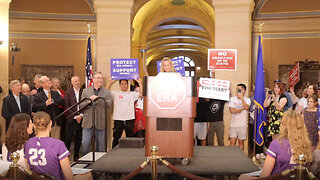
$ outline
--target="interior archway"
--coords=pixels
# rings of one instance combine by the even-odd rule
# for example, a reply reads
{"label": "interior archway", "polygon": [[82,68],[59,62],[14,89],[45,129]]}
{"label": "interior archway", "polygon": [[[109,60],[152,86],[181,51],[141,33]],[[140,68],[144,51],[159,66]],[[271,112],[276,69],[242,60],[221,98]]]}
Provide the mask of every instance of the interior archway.
{"label": "interior archway", "polygon": [[132,26],[134,30],[132,37],[132,44],[135,48],[132,53],[138,54],[136,57],[139,57],[139,50],[142,49],[147,49],[146,57],[149,73],[154,74],[156,71],[155,63],[150,63],[154,60],[160,60],[165,56],[171,57],[178,56],[187,56],[193,59],[198,64],[205,67],[207,55],[207,49],[214,47],[214,11],[212,6],[207,2],[199,0],[185,0],[185,5],[172,5],[170,0],[165,0],[157,3],[153,0],[151,0],[141,7],[133,19]]}

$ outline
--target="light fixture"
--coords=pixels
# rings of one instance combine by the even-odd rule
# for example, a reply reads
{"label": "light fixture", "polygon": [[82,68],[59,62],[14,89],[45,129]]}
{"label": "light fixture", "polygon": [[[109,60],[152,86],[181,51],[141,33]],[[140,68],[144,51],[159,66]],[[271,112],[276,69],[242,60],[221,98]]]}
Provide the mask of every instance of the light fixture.
{"label": "light fixture", "polygon": [[0,45],[2,45],[4,41],[0,40]]}
{"label": "light fixture", "polygon": [[185,3],[185,1],[183,0],[172,0],[171,3],[173,5],[184,5]]}
{"label": "light fixture", "polygon": [[21,49],[17,47],[17,43],[12,43],[10,47],[10,51],[15,52],[21,51],[19,50]]}
{"label": "light fixture", "polygon": [[197,71],[198,70],[202,69],[200,67],[196,67]]}
{"label": "light fixture", "polygon": [[12,51],[12,75],[13,73],[12,78],[15,79],[15,58],[16,52],[19,52],[20,50],[21,49],[17,47],[17,43],[12,43],[10,47],[10,51]]}

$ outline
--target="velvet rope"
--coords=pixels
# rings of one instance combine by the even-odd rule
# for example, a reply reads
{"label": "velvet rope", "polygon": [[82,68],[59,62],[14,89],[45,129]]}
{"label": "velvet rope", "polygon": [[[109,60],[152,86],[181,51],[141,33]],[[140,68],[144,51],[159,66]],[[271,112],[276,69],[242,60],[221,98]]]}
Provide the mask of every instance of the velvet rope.
{"label": "velvet rope", "polygon": [[134,170],[130,172],[130,173],[125,176],[120,178],[119,180],[128,180],[132,178],[141,172],[147,164],[148,160],[146,161],[145,161],[138,167]]}
{"label": "velvet rope", "polygon": [[188,172],[182,170],[169,163],[168,161],[160,159],[164,165],[165,165],[170,169],[175,172],[185,177],[195,180],[210,180],[210,179],[195,175]]}

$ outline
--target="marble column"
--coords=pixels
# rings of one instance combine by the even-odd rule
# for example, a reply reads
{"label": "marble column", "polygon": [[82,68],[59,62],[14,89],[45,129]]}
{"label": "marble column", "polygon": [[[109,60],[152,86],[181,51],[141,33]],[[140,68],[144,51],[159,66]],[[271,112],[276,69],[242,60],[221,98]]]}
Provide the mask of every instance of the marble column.
{"label": "marble column", "polygon": [[102,72],[104,76],[110,77],[110,58],[131,58],[131,19],[130,21],[131,13],[131,9],[133,4],[133,0],[116,0],[118,1],[110,0],[94,0],[94,7],[97,19],[96,26],[97,35],[96,39],[97,43],[96,66],[96,70]]}
{"label": "marble column", "polygon": [[[248,88],[246,94],[247,98],[248,97],[251,80],[251,51],[252,13],[254,6],[254,0],[212,0],[215,12],[215,49],[237,49],[237,67],[236,71],[216,71],[216,78],[231,81],[231,96],[235,96],[236,85],[240,83],[244,83]],[[225,130],[225,145],[229,144],[228,140],[230,123],[231,119],[231,115],[227,106],[226,105],[224,114]],[[245,150],[247,147],[248,139],[245,143]]]}
{"label": "marble column", "polygon": [[[97,19],[96,26],[96,34],[97,32],[96,41],[96,55],[95,70],[102,72],[106,81],[110,76],[110,58],[131,58],[131,9],[133,4],[133,0],[94,0],[94,8],[96,15]],[[113,122],[111,112],[112,114],[112,109],[108,109],[107,136],[107,140],[108,150],[110,150],[112,141],[112,132]],[[120,89],[117,83],[115,82],[111,88],[113,90],[118,90]]]}
{"label": "marble column", "polygon": [[[8,91],[9,71],[9,5],[11,1],[12,0],[0,0],[0,52],[0,67],[2,67],[0,73],[0,85],[3,91],[0,95],[0,109],[2,109],[2,98],[8,95]],[[2,144],[4,140],[5,128],[5,122],[4,118],[0,115],[0,128],[1,135],[0,133],[1,140],[0,138]]]}

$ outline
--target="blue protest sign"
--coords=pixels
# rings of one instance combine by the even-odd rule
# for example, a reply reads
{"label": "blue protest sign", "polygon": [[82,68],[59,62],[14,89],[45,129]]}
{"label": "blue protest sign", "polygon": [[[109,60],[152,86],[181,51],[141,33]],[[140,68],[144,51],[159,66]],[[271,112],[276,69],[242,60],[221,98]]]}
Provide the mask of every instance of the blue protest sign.
{"label": "blue protest sign", "polygon": [[[178,73],[179,73],[183,76],[185,76],[185,72],[184,61],[182,58],[177,58],[179,59],[172,59],[174,66],[174,67]],[[160,71],[161,61],[157,61],[157,70],[159,74]]]}
{"label": "blue protest sign", "polygon": [[111,60],[111,78],[115,80],[126,79],[135,79],[139,78],[139,63],[138,59],[125,58],[119,59],[114,58],[112,59]]}

